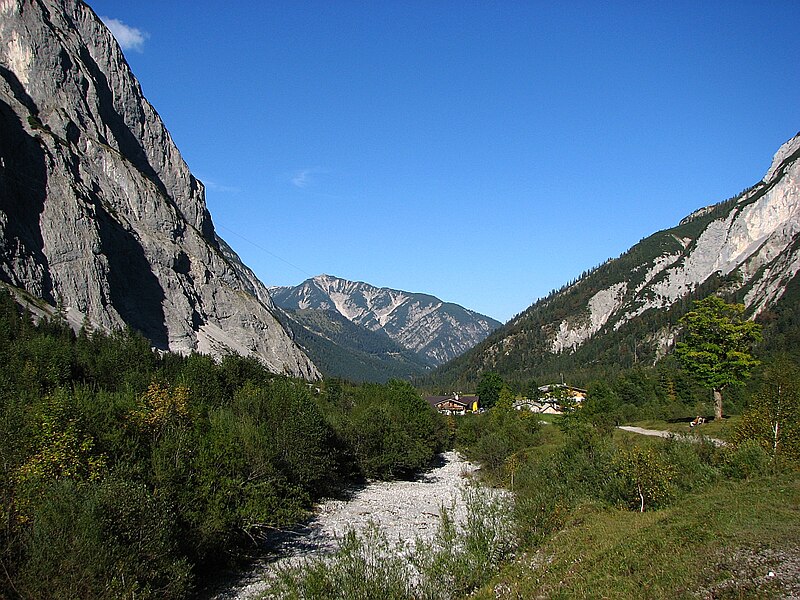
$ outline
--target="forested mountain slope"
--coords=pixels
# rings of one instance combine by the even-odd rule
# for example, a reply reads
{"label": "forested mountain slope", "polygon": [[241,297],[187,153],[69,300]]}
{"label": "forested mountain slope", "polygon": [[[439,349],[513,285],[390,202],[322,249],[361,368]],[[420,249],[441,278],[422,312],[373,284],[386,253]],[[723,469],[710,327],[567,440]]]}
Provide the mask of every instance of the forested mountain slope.
{"label": "forested mountain slope", "polygon": [[430,367],[420,356],[395,342],[382,330],[373,331],[352,322],[336,311],[321,309],[299,309],[285,311],[287,327],[294,333],[294,338],[314,362],[325,377],[336,377],[355,382],[373,382],[382,383],[394,378],[407,380],[428,372]]}
{"label": "forested mountain slope", "polygon": [[797,273],[800,266],[800,134],[785,143],[775,155],[771,167],[761,181],[734,198],[693,212],[675,227],[652,234],[621,255],[584,274],[579,280],[535,303],[466,354],[436,371],[431,380],[441,385],[474,382],[484,371],[497,371],[506,378],[518,380],[625,367],[640,363],[652,363],[671,350],[677,331],[677,320],[691,305],[691,301],[714,292],[747,305],[748,315],[769,322],[781,321],[786,327],[795,321],[791,316],[796,304]]}

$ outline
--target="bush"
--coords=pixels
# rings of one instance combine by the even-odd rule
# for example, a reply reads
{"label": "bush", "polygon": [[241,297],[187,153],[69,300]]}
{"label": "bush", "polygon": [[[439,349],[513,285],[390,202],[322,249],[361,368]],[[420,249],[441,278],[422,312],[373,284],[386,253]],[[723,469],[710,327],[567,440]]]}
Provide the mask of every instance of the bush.
{"label": "bush", "polygon": [[130,330],[108,334],[83,328],[77,336],[60,320],[33,322],[7,294],[0,293],[0,563],[0,597],[181,597],[190,594],[190,569],[229,564],[267,527],[295,523],[306,517],[312,502],[363,475],[382,477],[406,476],[427,465],[448,439],[444,422],[407,382],[355,387],[331,381],[323,393],[302,382],[271,374],[256,360],[230,356],[218,363],[201,355],[183,356],[153,352],[147,339]]}
{"label": "bush", "polygon": [[351,446],[360,471],[366,477],[384,479],[406,476],[428,465],[437,453],[443,451],[447,433],[445,422],[409,383],[394,380],[385,385],[367,384],[350,391],[349,403],[352,407],[344,424],[345,430],[340,434]]}
{"label": "bush", "polygon": [[800,461],[800,379],[796,366],[785,357],[779,357],[766,370],[761,388],[750,400],[746,410],[737,426],[734,438],[734,442],[755,441],[775,460]]}
{"label": "bush", "polygon": [[348,531],[331,557],[319,557],[304,561],[300,567],[287,567],[279,569],[274,588],[268,598],[299,599],[339,600],[345,598],[370,598],[390,600],[405,600],[412,597],[410,586],[410,571],[408,563],[391,548],[385,535],[374,525],[358,536],[353,530]]}
{"label": "bush", "polygon": [[665,506],[672,498],[674,494],[672,482],[674,475],[674,468],[663,460],[654,449],[636,446],[618,449],[613,460],[614,475],[608,488],[608,496],[612,501],[616,501],[629,508],[644,512],[646,508],[657,508]]}
{"label": "bush", "polygon": [[540,428],[537,415],[527,411],[517,411],[501,403],[484,414],[478,415],[468,415],[457,420],[456,445],[469,459],[480,463],[486,470],[488,475],[504,483],[510,483],[510,477],[514,470],[514,466],[508,462],[513,455],[535,445]]}
{"label": "bush", "polygon": [[724,461],[722,464],[722,470],[726,476],[735,479],[746,479],[752,477],[761,476],[771,472],[770,466],[771,458],[757,440],[746,440],[726,452],[724,456]]}
{"label": "bush", "polygon": [[713,466],[717,450],[713,444],[705,440],[699,442],[677,438],[673,438],[665,444],[662,451],[664,460],[672,467],[673,476],[672,481],[678,491],[687,492],[698,490],[719,479],[719,473]]}
{"label": "bush", "polygon": [[461,524],[455,522],[450,511],[444,508],[435,538],[429,542],[418,540],[411,549],[399,542],[391,545],[383,531],[374,526],[361,533],[348,531],[333,554],[306,559],[297,564],[280,567],[268,598],[354,599],[358,598],[444,600],[464,597],[485,583],[498,572],[503,561],[512,558],[516,543],[511,522],[508,502],[501,496],[473,488],[464,491],[468,512],[466,521]]}
{"label": "bush", "polygon": [[562,527],[569,512],[575,493],[566,480],[562,479],[555,456],[538,461],[525,463],[517,473],[515,489],[514,516],[517,536],[523,547],[536,547],[551,535]]}
{"label": "bush", "polygon": [[418,541],[410,558],[417,572],[414,597],[437,599],[458,598],[467,596],[497,573],[503,562],[512,558],[517,542],[511,517],[512,499],[485,489],[472,487],[464,490],[463,499],[467,509],[466,522],[457,524],[448,510],[443,508],[437,534],[433,541],[428,543]]}
{"label": "bush", "polygon": [[35,506],[31,520],[32,526],[26,530],[22,542],[23,552],[16,586],[21,596],[33,598],[99,598],[122,597],[159,598],[182,598],[188,593],[191,582],[189,563],[177,553],[174,532],[174,516],[162,501],[157,500],[141,485],[113,478],[101,483],[79,483],[67,480],[54,483],[42,491],[41,500]]}

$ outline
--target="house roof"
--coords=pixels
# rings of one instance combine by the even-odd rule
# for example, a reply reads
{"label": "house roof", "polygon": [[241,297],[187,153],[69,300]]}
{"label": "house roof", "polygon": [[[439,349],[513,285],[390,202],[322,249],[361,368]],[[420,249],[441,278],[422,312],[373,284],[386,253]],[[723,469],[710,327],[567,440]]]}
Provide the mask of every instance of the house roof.
{"label": "house roof", "polygon": [[478,401],[478,396],[474,395],[458,395],[458,400],[454,394],[445,396],[427,396],[426,399],[434,408],[438,408],[439,405],[448,401],[454,403],[461,405],[467,408],[471,407],[473,403]]}
{"label": "house roof", "polygon": [[570,385],[558,383],[559,384],[549,384],[541,386],[538,389],[539,391],[547,393],[555,389],[565,389],[569,391],[583,393],[587,393],[587,390],[575,387]]}

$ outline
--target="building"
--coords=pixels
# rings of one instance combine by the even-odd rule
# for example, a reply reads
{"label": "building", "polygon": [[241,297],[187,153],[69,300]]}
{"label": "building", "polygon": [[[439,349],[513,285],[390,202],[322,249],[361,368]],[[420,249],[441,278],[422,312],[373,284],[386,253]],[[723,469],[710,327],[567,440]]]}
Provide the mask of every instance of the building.
{"label": "building", "polygon": [[514,403],[515,410],[528,410],[532,412],[543,414],[562,414],[563,403],[568,402],[576,406],[580,406],[582,402],[586,399],[587,391],[583,389],[561,383],[545,385],[538,388],[538,399],[533,399],[525,398],[518,400]]}
{"label": "building", "polygon": [[560,405],[556,402],[533,400],[527,398],[523,398],[516,401],[513,406],[515,410],[527,410],[535,413],[544,414],[561,414]]}
{"label": "building", "polygon": [[463,415],[469,412],[478,412],[479,408],[479,403],[478,396],[470,395],[461,395],[456,393],[446,396],[430,396],[425,399],[440,413],[448,415]]}

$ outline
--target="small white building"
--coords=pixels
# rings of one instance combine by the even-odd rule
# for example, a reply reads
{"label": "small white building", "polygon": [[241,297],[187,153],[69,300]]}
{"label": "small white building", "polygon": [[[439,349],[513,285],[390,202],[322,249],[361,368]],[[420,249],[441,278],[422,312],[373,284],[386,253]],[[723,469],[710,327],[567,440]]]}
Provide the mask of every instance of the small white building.
{"label": "small white building", "polygon": [[533,400],[526,398],[518,400],[513,405],[516,410],[528,410],[528,411],[540,414],[561,414],[561,413],[558,403],[549,401],[539,400]]}
{"label": "small white building", "polygon": [[519,400],[514,403],[514,408],[518,410],[528,410],[535,413],[544,414],[562,414],[561,405],[564,400],[570,400],[574,405],[579,406],[586,399],[587,391],[583,389],[561,383],[545,385],[538,388],[539,396],[536,400],[525,398]]}

